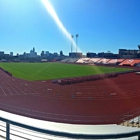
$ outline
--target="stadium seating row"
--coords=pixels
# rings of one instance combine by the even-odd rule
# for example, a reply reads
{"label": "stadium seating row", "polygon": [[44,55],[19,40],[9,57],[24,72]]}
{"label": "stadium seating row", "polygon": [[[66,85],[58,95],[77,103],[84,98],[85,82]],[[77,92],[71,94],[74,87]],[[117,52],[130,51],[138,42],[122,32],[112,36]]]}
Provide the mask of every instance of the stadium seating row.
{"label": "stadium seating row", "polygon": [[128,70],[130,71],[120,72],[113,73],[107,74],[102,74],[87,76],[72,78],[68,78],[60,79],[52,80],[53,85],[54,84],[57,83],[61,85],[66,85],[78,83],[90,81],[101,80],[102,79],[115,77],[121,74],[123,74],[135,72],[139,72],[139,70]]}
{"label": "stadium seating row", "polygon": [[99,75],[87,76],[75,78],[68,78],[62,79],[58,79],[56,83],[60,84],[61,85],[71,84],[83,82],[89,81],[93,81],[102,79],[115,77],[119,74],[115,73],[110,73],[112,74],[103,74]]}
{"label": "stadium seating row", "polygon": [[125,60],[121,63],[118,65],[123,66],[121,65],[128,66],[134,66],[138,64],[139,62],[140,64],[140,60],[136,59],[137,60],[133,59],[127,59]]}
{"label": "stadium seating row", "polygon": [[79,58],[75,59],[77,58],[67,58],[61,61],[62,62],[68,62],[73,63],[88,64],[100,64],[113,65],[128,66],[136,66],[140,67],[140,59],[113,59],[99,58],[83,58],[77,59]]}

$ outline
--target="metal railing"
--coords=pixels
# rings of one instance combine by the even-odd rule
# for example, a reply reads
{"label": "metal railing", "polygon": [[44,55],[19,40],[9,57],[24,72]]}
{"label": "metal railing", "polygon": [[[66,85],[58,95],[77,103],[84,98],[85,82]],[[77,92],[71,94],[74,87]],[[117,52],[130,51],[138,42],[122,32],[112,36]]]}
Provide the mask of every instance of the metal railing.
{"label": "metal railing", "polygon": [[[138,136],[138,140],[140,140],[139,136],[140,134],[140,130],[136,132],[121,134],[104,134],[100,135],[96,134],[79,134],[75,133],[61,132],[45,129],[35,127],[30,125],[24,124],[7,119],[0,117],[0,121],[5,122],[6,124],[6,140],[10,140],[10,125],[15,126],[26,129],[40,133],[47,135],[45,136],[50,135],[56,137],[64,138],[64,139],[68,138],[73,139],[112,139],[123,138],[127,137]],[[94,123],[97,124],[100,122],[101,124],[101,119],[102,119],[103,124],[109,124],[112,120],[112,123],[117,122],[117,121],[122,122],[127,121],[134,118],[135,117],[140,115],[140,108],[138,108],[134,110],[123,114],[121,115],[103,116],[92,116],[92,122],[94,117]],[[87,122],[89,121],[90,123],[90,116],[87,121]]]}
{"label": "metal railing", "polygon": [[19,127],[34,131],[49,135],[50,135],[63,138],[74,139],[111,139],[124,138],[129,137],[138,136],[138,140],[140,140],[139,134],[140,136],[140,130],[138,131],[126,133],[122,133],[118,134],[120,133],[110,134],[81,134],[73,133],[61,132],[50,130],[39,128],[32,126],[24,124],[17,122],[7,119],[0,117],[0,120],[6,123],[6,140],[10,140],[10,125],[18,126]]}

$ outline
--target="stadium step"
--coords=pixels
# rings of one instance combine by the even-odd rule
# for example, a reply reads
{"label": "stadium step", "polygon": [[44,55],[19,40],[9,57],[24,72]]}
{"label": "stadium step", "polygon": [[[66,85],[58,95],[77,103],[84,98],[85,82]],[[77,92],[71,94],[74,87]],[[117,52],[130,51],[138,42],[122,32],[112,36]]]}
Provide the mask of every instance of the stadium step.
{"label": "stadium step", "polygon": [[120,124],[120,125],[125,126],[132,127],[136,127],[140,128],[140,116],[138,116],[134,118],[129,120],[123,120],[125,121]]}

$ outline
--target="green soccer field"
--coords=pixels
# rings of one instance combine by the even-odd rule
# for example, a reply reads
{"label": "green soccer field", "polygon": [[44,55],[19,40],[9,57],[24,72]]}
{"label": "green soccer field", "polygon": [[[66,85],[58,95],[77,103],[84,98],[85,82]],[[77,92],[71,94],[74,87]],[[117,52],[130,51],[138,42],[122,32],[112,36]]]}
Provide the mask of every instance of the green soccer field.
{"label": "green soccer field", "polygon": [[0,63],[0,67],[1,67],[8,71],[12,73],[12,75],[19,78],[33,81],[34,80],[45,80],[62,78],[73,77],[83,76],[99,74],[107,73],[125,71],[130,70],[132,69],[124,68],[109,67],[101,66],[96,66],[80,65],[72,64],[48,62],[49,63]]}

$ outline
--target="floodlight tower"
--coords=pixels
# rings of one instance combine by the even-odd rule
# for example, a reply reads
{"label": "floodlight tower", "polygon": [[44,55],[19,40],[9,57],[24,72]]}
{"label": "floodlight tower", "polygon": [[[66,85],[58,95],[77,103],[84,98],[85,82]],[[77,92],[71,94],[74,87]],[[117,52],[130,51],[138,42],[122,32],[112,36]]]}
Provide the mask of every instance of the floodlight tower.
{"label": "floodlight tower", "polygon": [[[74,41],[72,41],[71,42],[71,52],[72,54],[73,42]],[[72,39],[73,40],[74,36],[72,34],[71,37]]]}
{"label": "floodlight tower", "polygon": [[78,40],[79,35],[77,33],[76,36],[76,54],[77,52]]}

